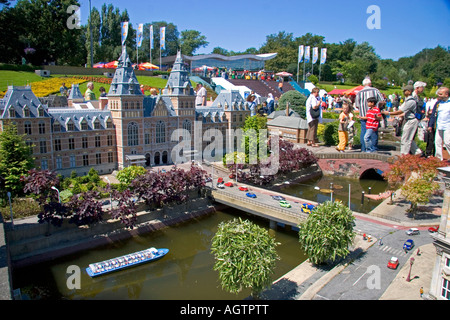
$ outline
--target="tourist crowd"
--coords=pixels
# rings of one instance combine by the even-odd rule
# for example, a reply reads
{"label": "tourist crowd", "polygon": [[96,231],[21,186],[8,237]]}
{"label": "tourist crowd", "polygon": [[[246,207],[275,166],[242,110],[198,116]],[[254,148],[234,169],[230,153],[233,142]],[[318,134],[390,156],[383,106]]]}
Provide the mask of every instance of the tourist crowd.
{"label": "tourist crowd", "polygon": [[[411,82],[402,87],[402,96],[397,93],[387,96],[372,86],[371,80],[367,77],[363,82],[363,89],[351,96],[329,96],[325,93],[321,98],[314,89],[306,104],[307,118],[310,129],[307,135],[308,145],[315,146],[317,127],[317,123],[321,122],[321,114],[315,120],[311,115],[311,109],[317,108],[323,110],[340,112],[339,121],[339,145],[335,148],[343,153],[347,145],[349,131],[354,131],[353,122],[356,118],[360,120],[361,126],[360,139],[362,152],[372,153],[378,151],[378,137],[380,128],[386,128],[389,122],[394,127],[396,136],[401,136],[401,154],[413,154],[425,157],[434,156],[443,160],[443,147],[450,152],[450,111],[449,88],[441,87],[436,91],[434,99],[423,97],[423,91],[427,84],[421,81]],[[423,152],[415,142],[416,136],[426,143],[426,148]]]}

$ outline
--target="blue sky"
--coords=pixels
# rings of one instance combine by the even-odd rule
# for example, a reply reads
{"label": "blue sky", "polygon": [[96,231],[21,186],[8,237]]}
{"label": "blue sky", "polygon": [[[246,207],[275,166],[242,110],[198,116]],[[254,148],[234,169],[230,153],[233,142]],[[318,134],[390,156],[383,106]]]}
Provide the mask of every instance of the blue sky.
{"label": "blue sky", "polygon": [[[309,32],[313,34],[324,36],[326,43],[338,43],[352,38],[358,43],[366,41],[375,48],[376,53],[383,59],[395,59],[413,55],[425,48],[434,48],[438,45],[445,47],[450,46],[450,0],[342,0],[338,1],[324,0],[320,1],[286,0],[225,0],[221,1],[189,0],[148,1],[122,0],[91,0],[92,6],[100,9],[103,3],[110,3],[122,11],[127,10],[134,28],[140,23],[150,23],[154,21],[164,21],[174,23],[180,31],[190,29],[198,30],[206,37],[209,44],[206,48],[199,49],[195,54],[209,53],[216,47],[221,47],[227,50],[240,52],[252,47],[258,49],[264,44],[267,35],[276,34],[281,31],[292,33],[294,37],[299,37]],[[374,11],[366,12],[371,5],[379,6],[380,29],[368,29],[367,23]],[[89,10],[89,0],[79,0],[81,5],[82,24],[86,23]]]}

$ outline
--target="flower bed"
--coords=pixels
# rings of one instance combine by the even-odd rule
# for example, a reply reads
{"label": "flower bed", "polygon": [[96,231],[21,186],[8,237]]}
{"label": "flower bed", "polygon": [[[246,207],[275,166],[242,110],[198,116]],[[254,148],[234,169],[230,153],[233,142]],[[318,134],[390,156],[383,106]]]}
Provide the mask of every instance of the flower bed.
{"label": "flower bed", "polygon": [[86,82],[85,80],[72,77],[70,78],[54,78],[46,80],[31,83],[31,87],[33,92],[37,97],[45,97],[51,94],[59,93],[60,88],[63,82],[69,89],[72,84],[80,84]]}

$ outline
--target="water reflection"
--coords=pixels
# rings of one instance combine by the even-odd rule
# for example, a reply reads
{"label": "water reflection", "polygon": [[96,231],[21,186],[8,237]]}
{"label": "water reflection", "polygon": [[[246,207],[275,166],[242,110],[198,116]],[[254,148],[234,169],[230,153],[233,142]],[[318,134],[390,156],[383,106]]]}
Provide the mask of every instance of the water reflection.
{"label": "water reflection", "polygon": [[[371,211],[384,200],[374,200],[364,197],[364,201],[362,204],[362,191],[366,194],[377,194],[385,192],[388,186],[386,181],[378,180],[354,179],[338,176],[323,176],[321,177],[312,179],[300,184],[296,184],[282,185],[281,192],[304,199],[319,203],[331,200],[331,196],[335,200],[339,200],[348,206],[350,193],[350,198],[351,210],[363,213],[367,213]],[[333,188],[333,193],[331,194],[331,188]]]}
{"label": "water reflection", "polygon": [[[210,244],[220,222],[229,220],[239,216],[247,218],[268,229],[268,221],[258,220],[254,217],[233,209],[228,209],[203,218],[196,219],[188,223],[158,231],[82,252],[46,263],[19,270],[13,270],[13,284],[15,288],[42,288],[46,293],[44,297],[55,299],[133,299],[169,300],[244,299],[250,295],[250,291],[246,290],[237,295],[226,293],[220,286],[217,272],[213,270],[214,258],[210,251]],[[96,278],[90,278],[85,271],[89,263],[96,262],[142,250],[152,246],[170,248],[170,253],[160,260]],[[307,258],[302,251],[298,242],[298,236],[294,231],[278,230],[271,232],[281,244],[277,249],[280,259],[277,264],[273,280],[278,278],[295,267]],[[68,277],[66,268],[71,265],[77,265],[82,269],[81,282],[81,289],[68,289],[66,284]],[[29,293],[30,289],[24,289],[25,293]]]}

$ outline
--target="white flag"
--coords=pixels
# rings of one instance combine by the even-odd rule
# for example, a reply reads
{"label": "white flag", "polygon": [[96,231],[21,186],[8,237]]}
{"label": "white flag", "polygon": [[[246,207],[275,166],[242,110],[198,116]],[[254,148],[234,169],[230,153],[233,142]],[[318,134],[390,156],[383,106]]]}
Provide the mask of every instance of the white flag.
{"label": "white flag", "polygon": [[315,64],[317,62],[318,58],[318,47],[314,47],[313,50],[313,54],[312,63]]}
{"label": "white flag", "polygon": [[137,47],[141,47],[143,38],[143,24],[139,24],[138,26],[137,35]]}
{"label": "white flag", "polygon": [[150,25],[150,48],[154,48],[153,42],[154,40],[153,41],[154,37],[153,30],[153,25]]}
{"label": "white flag", "polygon": [[306,46],[305,49],[304,57],[305,61],[305,63],[309,63],[310,61],[310,46]]}
{"label": "white flag", "polygon": [[160,30],[160,48],[161,50],[165,50],[165,29],[166,29],[165,27],[161,27]]}
{"label": "white flag", "polygon": [[305,46],[301,45],[300,44],[299,49],[298,63],[302,62],[304,53],[304,47]]}
{"label": "white flag", "polygon": [[321,51],[321,55],[320,64],[324,64],[326,62],[327,54],[327,48],[322,48]]}
{"label": "white flag", "polygon": [[128,30],[129,22],[122,22],[122,46],[124,46],[126,40],[128,35]]}

